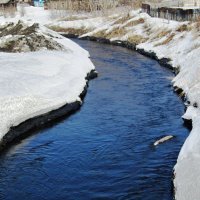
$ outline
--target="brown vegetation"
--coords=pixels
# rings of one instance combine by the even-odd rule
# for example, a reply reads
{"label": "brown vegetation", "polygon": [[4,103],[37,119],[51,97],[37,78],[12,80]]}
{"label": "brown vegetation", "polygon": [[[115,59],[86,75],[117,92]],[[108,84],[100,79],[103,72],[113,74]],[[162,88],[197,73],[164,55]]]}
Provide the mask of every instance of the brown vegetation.
{"label": "brown vegetation", "polygon": [[141,8],[142,4],[143,1],[141,0],[119,0],[120,5],[125,5],[135,8]]}
{"label": "brown vegetation", "polygon": [[46,49],[51,50],[62,50],[63,48],[60,44],[52,40],[51,41],[45,38],[45,36],[34,34],[30,35],[32,36],[24,36],[14,37],[5,42],[0,45],[0,51],[7,52],[14,52],[12,53],[21,52],[38,51],[38,50],[46,48]]}
{"label": "brown vegetation", "polygon": [[142,18],[140,18],[140,19],[128,22],[125,26],[124,24],[124,27],[129,27],[136,26],[136,25],[144,23],[146,21]]}
{"label": "brown vegetation", "polygon": [[162,31],[158,33],[158,34],[153,37],[152,37],[151,41],[157,40],[162,38],[165,37],[171,33],[171,31],[169,30],[162,30]]}
{"label": "brown vegetation", "polygon": [[75,16],[67,16],[69,17],[65,17],[58,20],[59,21],[71,21],[82,20],[87,19],[87,17]]}
{"label": "brown vegetation", "polygon": [[25,36],[32,34],[36,32],[39,27],[39,24],[36,23],[31,26],[27,26],[21,21],[20,21],[16,24],[12,23],[8,23],[7,25],[0,27],[0,37],[1,37],[9,35],[27,35]]}
{"label": "brown vegetation", "polygon": [[195,23],[196,21],[196,28],[199,32],[200,30],[200,17],[196,18]]}
{"label": "brown vegetation", "polygon": [[97,32],[94,34],[93,35],[94,37],[101,38],[107,38],[108,33],[106,33],[106,30],[102,30],[98,32]]}
{"label": "brown vegetation", "polygon": [[42,49],[57,50],[61,50],[63,49],[62,45],[61,45],[55,41],[38,32],[39,25],[36,23],[31,26],[25,24],[21,21],[17,22],[19,23],[9,23],[4,26],[0,26],[0,37],[4,38],[6,36],[11,35],[13,36],[6,39],[2,39],[2,41],[0,45],[0,51],[7,52],[22,52],[37,51]]}
{"label": "brown vegetation", "polygon": [[[11,6],[5,7],[1,6],[0,9],[0,15],[3,15],[5,17],[14,17],[16,14],[17,9],[16,6],[15,6],[9,5]],[[21,12],[20,13],[21,15]]]}
{"label": "brown vegetation", "polygon": [[191,31],[192,30],[192,26],[188,24],[184,24],[179,27],[178,28],[176,31],[178,32]]}
{"label": "brown vegetation", "polygon": [[156,46],[166,45],[166,44],[170,43],[173,39],[175,35],[175,33],[171,33],[164,41],[155,45]]}
{"label": "brown vegetation", "polygon": [[125,29],[121,27],[117,27],[115,28],[107,34],[107,39],[109,39],[123,36],[124,35],[127,33]]}
{"label": "brown vegetation", "polygon": [[115,21],[113,25],[115,25],[122,24],[131,19],[132,18],[128,15],[130,14],[127,15],[123,17],[120,17],[119,19]]}
{"label": "brown vegetation", "polygon": [[154,38],[159,39],[166,36],[172,32],[168,30],[164,30],[160,32],[156,35],[156,37]]}
{"label": "brown vegetation", "polygon": [[102,30],[98,32],[96,32],[93,36],[100,38],[104,38],[109,39],[119,37],[121,37],[127,33],[125,29],[121,27],[117,27],[113,29],[109,32],[106,32],[106,30]]}
{"label": "brown vegetation", "polygon": [[137,44],[143,43],[147,41],[147,38],[145,38],[140,35],[132,35],[128,37],[127,41],[133,44],[139,45]]}
{"label": "brown vegetation", "polygon": [[62,10],[79,11],[83,11],[90,12],[109,9],[115,8],[119,6],[119,1],[113,0],[103,0],[99,1],[93,0],[67,0],[69,1],[63,0],[56,1],[54,0],[49,0],[47,4],[48,9],[58,10]]}
{"label": "brown vegetation", "polygon": [[48,0],[48,3],[47,1],[46,5],[49,10],[61,10],[80,11],[92,12],[95,11],[105,11],[111,9],[122,7],[126,7],[127,9],[136,8],[141,8],[142,2],[142,0],[66,0],[58,0],[60,1],[52,0]]}
{"label": "brown vegetation", "polygon": [[91,31],[91,29],[83,28],[85,27],[79,28],[64,28],[57,26],[50,26],[47,28],[49,28],[54,31],[59,32],[65,33],[67,34],[71,34],[78,35],[78,36],[82,35]]}

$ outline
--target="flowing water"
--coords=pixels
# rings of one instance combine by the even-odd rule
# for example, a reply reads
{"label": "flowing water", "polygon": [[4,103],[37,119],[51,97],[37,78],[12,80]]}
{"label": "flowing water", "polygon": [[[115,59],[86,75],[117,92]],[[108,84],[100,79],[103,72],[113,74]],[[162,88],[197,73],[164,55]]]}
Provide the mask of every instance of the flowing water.
{"label": "flowing water", "polygon": [[[162,67],[158,63],[135,52],[124,48],[86,41],[74,40],[89,51],[99,73],[99,77],[91,82],[83,105],[79,111],[67,118],[56,123],[51,127],[41,130],[12,146],[0,156],[0,200],[92,200],[172,200],[173,196],[171,179],[174,166],[181,147],[189,131],[183,127],[181,117],[184,111],[184,107],[181,101],[173,92],[170,81],[173,75],[170,71]],[[176,135],[175,139],[154,148],[152,142],[164,135]]]}

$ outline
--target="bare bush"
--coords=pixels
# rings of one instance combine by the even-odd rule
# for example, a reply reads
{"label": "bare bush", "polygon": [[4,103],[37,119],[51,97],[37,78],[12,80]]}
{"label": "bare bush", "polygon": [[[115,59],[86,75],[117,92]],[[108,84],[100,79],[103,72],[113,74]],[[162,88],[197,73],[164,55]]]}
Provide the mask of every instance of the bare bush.
{"label": "bare bush", "polygon": [[47,8],[51,11],[51,17],[52,19],[59,18],[67,18],[71,16],[77,15],[77,14],[89,17],[99,17],[97,16],[107,17],[117,13],[123,13],[123,15],[128,15],[131,10],[139,8],[141,5],[142,0],[80,0],[48,0],[46,4]]}
{"label": "bare bush", "polygon": [[6,7],[1,7],[0,11],[1,15],[2,15],[6,18],[7,17],[14,17],[16,14],[16,7],[11,5],[11,6],[4,8]]}
{"label": "bare bush", "polygon": [[120,0],[119,3],[121,5],[130,6],[132,8],[141,8],[142,2],[144,1],[140,0]]}
{"label": "bare bush", "polygon": [[128,8],[132,7],[137,8],[141,6],[142,0],[80,0],[82,1],[76,0],[49,0],[47,3],[47,5],[48,9],[53,10],[69,10],[78,12],[81,11],[91,12],[98,11],[103,11],[108,10],[119,7],[124,6]]}
{"label": "bare bush", "polygon": [[127,40],[129,41],[127,42],[131,42],[130,43],[138,45],[138,44],[143,43],[147,41],[147,38],[142,37],[144,36],[138,35],[132,35],[130,36],[129,36]]}

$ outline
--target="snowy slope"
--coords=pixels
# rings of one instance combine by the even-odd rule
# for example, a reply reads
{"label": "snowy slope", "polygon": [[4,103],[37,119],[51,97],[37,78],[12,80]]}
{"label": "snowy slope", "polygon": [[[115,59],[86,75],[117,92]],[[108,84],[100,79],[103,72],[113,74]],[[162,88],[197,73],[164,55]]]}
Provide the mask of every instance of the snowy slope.
{"label": "snowy slope", "polygon": [[[8,53],[0,52],[0,116],[1,120],[0,127],[0,141],[12,126],[16,126],[28,119],[29,119],[59,108],[66,104],[78,101],[82,102],[79,97],[86,85],[86,77],[89,72],[94,69],[94,67],[89,58],[89,53],[70,40],[67,39],[54,32],[49,30],[43,26],[39,26],[36,31],[37,35],[42,35],[46,38],[42,49],[33,52],[29,51],[20,53]],[[48,50],[48,43],[46,41],[50,41],[60,45],[63,49],[53,50]],[[24,21],[23,24],[29,26],[33,25]],[[0,43],[2,39],[5,39],[5,36],[0,37]],[[45,43],[47,45],[45,49],[44,47]],[[42,40],[38,42],[44,42]]]}
{"label": "snowy slope", "polygon": [[[33,22],[39,22],[62,32],[80,34],[84,28],[84,36],[93,36],[106,38],[112,40],[118,40],[127,41],[134,44],[139,49],[144,49],[146,52],[155,53],[159,59],[168,58],[171,65],[180,71],[173,81],[174,86],[183,89],[188,101],[188,108],[183,117],[186,119],[192,119],[193,123],[193,130],[184,144],[177,161],[175,168],[175,180],[176,200],[198,200],[200,196],[199,188],[200,186],[200,121],[200,62],[200,24],[187,22],[182,23],[173,21],[169,21],[161,19],[152,18],[146,14],[139,11],[133,11],[129,13],[122,12],[106,17],[94,17],[91,15],[81,20],[81,16],[77,15],[78,20],[68,20],[70,19],[57,20],[55,17],[52,22],[52,14],[48,11],[38,10],[32,7],[28,7],[23,19]],[[6,125],[1,127],[1,135],[5,134],[10,126],[18,124],[23,120],[23,116],[29,117],[39,114],[40,108],[46,109],[45,105],[49,108],[59,107],[62,103],[75,100],[75,96],[79,93],[85,84],[85,80],[82,78],[81,84],[73,85],[79,92],[69,97],[64,98],[61,94],[64,94],[62,87],[50,81],[53,85],[48,88],[45,82],[41,88],[41,93],[36,89],[34,89],[33,84],[27,85],[20,89],[23,94],[19,94],[12,100],[11,94],[2,93],[3,97],[8,97],[7,101],[17,102],[16,106],[20,106],[18,97],[24,97],[24,109],[26,105],[26,101],[32,101],[38,106],[35,106],[36,110],[27,109],[28,113],[21,113],[20,109],[15,109],[17,114],[5,117]],[[65,54],[69,60],[63,60],[63,56],[64,52],[56,52],[56,57],[53,59],[56,64],[57,59],[66,66],[73,66],[69,64],[73,59],[78,57],[88,63],[86,68],[84,63],[83,66],[77,63],[73,65],[79,68],[70,68],[70,73],[73,74],[71,81],[75,75],[82,77],[94,67],[86,57],[89,55],[72,43],[68,44],[69,40],[58,39],[61,44],[66,43],[64,48],[70,48]],[[39,63],[42,69],[33,72],[29,71],[34,81],[38,78],[44,76],[43,70],[46,65],[46,61],[40,53],[37,52],[33,53],[26,53],[24,57],[19,58],[19,63],[24,63],[24,58],[29,59],[29,56],[34,59],[35,64],[29,70],[33,70]],[[53,67],[50,77],[55,78],[54,76],[58,77],[62,67],[57,65],[56,68]],[[13,66],[17,63],[15,59],[16,54],[8,57],[12,58],[9,62],[9,66]],[[0,74],[2,81],[9,73],[11,77],[14,69],[10,69],[7,75]],[[56,105],[53,105],[50,94],[57,98]],[[42,52],[43,55],[49,57],[52,52]],[[59,79],[58,84],[65,85],[63,78]],[[52,87],[55,87],[60,96],[53,93]],[[15,20],[21,18],[19,11]],[[3,58],[0,62],[3,62],[1,66],[7,63]],[[6,116],[6,109],[1,111]],[[14,84],[8,88],[18,87]],[[28,68],[22,65],[23,71]],[[48,83],[48,78],[45,73],[45,79]],[[19,80],[20,75],[13,78]],[[5,92],[7,88],[3,88],[0,90]],[[43,74],[34,74],[39,71]],[[7,21],[12,21],[15,19],[7,19]],[[0,21],[6,21],[2,17]],[[9,111],[13,111],[11,106]],[[3,99],[1,104],[5,103]],[[29,90],[34,91],[32,94]],[[11,80],[8,84],[12,84]],[[79,71],[78,69],[84,69]],[[15,103],[9,105],[15,105]],[[37,104],[39,101],[40,105]]]}
{"label": "snowy slope", "polygon": [[137,49],[142,49],[150,53],[155,53],[159,59],[166,58],[170,59],[170,64],[179,71],[178,75],[174,78],[173,83],[175,87],[182,88],[187,98],[187,102],[188,108],[183,118],[193,121],[193,129],[182,148],[175,167],[175,179],[174,181],[177,200],[200,200],[200,116],[200,34],[199,36],[200,27],[199,23],[167,21],[162,19],[152,18],[146,14],[139,11],[134,11],[128,14],[118,14],[113,17],[107,17],[107,19],[102,19],[105,23],[99,23],[99,25],[94,27],[93,25],[89,26],[84,20],[80,20],[75,23],[63,21],[58,23],[54,22],[53,25],[57,25],[58,27],[65,28],[67,33],[69,33],[71,28],[76,28],[78,27],[77,23],[84,27],[90,28],[90,31],[80,37],[89,36],[102,37],[112,41],[115,40],[128,41],[131,43],[135,44]]}

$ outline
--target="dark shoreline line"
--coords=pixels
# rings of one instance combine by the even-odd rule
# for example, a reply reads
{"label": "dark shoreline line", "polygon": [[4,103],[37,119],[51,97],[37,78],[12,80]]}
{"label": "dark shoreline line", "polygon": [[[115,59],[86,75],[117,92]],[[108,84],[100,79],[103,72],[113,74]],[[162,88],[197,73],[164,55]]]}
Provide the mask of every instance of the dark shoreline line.
{"label": "dark shoreline line", "polygon": [[[143,49],[136,48],[137,44],[131,43],[127,41],[123,41],[119,40],[110,41],[109,39],[103,38],[100,37],[100,38],[92,36],[79,37],[81,36],[74,34],[63,34],[61,35],[67,38],[85,40],[92,41],[105,44],[123,47],[137,52],[140,54],[150,58],[157,61],[160,65],[169,69],[176,75],[179,73],[179,69],[175,68],[169,63],[172,60],[168,58],[163,58],[159,59],[156,54],[155,52],[148,52]],[[175,87],[173,86],[175,93],[181,98],[183,102],[187,102],[187,97],[182,88]],[[190,130],[192,130],[192,120],[183,119],[183,123],[185,127],[186,127]],[[187,108],[185,104],[185,109]],[[181,94],[183,95],[180,95]]]}
{"label": "dark shoreline line", "polygon": [[[70,104],[67,104],[62,107],[39,116],[29,119],[15,127],[11,127],[10,131],[4,136],[0,144],[0,153],[7,150],[11,145],[33,134],[33,132],[39,130],[44,129],[49,126],[51,126],[51,123],[59,120],[60,119],[65,118],[73,114],[80,109],[81,105],[79,101],[77,101]],[[83,40],[94,41],[100,43],[118,46],[126,48],[132,50],[136,51],[141,54],[152,59],[156,60],[160,65],[165,67],[171,70],[177,75],[179,71],[170,64],[169,65],[170,59],[166,58],[159,59],[154,52],[148,52],[143,49],[136,48],[136,45],[126,41],[121,41],[119,40],[115,41],[111,41],[108,39],[103,38],[99,38],[92,36],[81,37],[81,39],[78,35],[72,34],[61,34],[65,37],[70,38],[75,38]],[[97,77],[97,72],[94,70],[92,70],[85,79],[88,81]],[[192,120],[184,120],[184,125],[191,130],[192,128]],[[79,97],[83,100],[87,92],[88,84],[87,84],[82,92]],[[176,175],[173,173],[172,182],[172,189],[173,195],[175,198],[175,189],[173,181]],[[174,88],[174,91],[179,95],[184,92],[181,88]],[[183,101],[186,101],[186,97],[185,94],[181,97]],[[30,131],[30,133],[26,132]]]}
{"label": "dark shoreline line", "polygon": [[[155,52],[148,52],[143,49],[136,48],[137,44],[134,44],[127,41],[123,41],[119,40],[111,41],[108,39],[102,38],[98,38],[93,36],[89,36],[81,37],[77,35],[73,34],[62,34],[63,36],[67,38],[85,40],[92,41],[105,44],[123,47],[137,52],[140,54],[150,58],[157,61],[160,65],[169,69],[176,75],[179,73],[179,69],[173,67],[169,62],[172,61],[168,58],[165,58],[159,59],[156,54]],[[187,102],[187,97],[182,88],[174,87],[173,85],[174,91],[175,93],[181,98],[183,102]],[[176,175],[174,169],[172,174],[173,174],[171,178],[171,190],[173,194],[173,199],[175,199],[176,189],[174,185],[174,180]],[[192,129],[192,120],[183,119],[183,125],[191,131]],[[184,103],[185,109],[187,108],[187,107]],[[179,95],[182,94],[184,95]]]}
{"label": "dark shoreline line", "polygon": [[[13,144],[20,141],[20,140],[25,138],[28,136],[32,135],[35,131],[39,130],[44,129],[51,125],[52,122],[57,121],[65,117],[65,118],[73,114],[80,109],[81,105],[82,105],[80,101],[75,101],[75,102],[68,104],[65,105],[60,108],[57,109],[49,112],[29,119],[16,126],[10,128],[9,132],[7,132],[0,143],[0,154],[4,151],[5,151]],[[91,72],[87,74],[88,75],[84,78],[89,81],[97,77],[98,75],[96,71],[97,70],[91,70]],[[82,92],[79,96],[83,101],[85,96],[86,95],[88,86],[88,81],[87,83]],[[29,131],[31,133],[26,133]]]}

